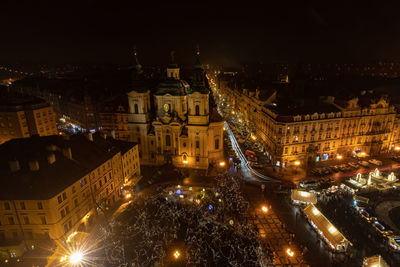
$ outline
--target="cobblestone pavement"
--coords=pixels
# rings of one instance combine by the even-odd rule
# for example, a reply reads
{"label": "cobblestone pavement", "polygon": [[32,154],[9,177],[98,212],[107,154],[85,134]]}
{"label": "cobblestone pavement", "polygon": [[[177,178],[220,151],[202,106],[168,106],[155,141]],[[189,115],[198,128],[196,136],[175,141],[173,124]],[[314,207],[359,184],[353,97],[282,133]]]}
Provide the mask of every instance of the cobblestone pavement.
{"label": "cobblestone pavement", "polygon": [[[278,218],[278,217],[274,211],[264,200],[259,188],[248,185],[243,189],[250,204],[250,217],[247,219],[252,223],[256,225],[263,240],[265,240],[265,245],[270,247],[270,249],[275,253],[274,262],[275,266],[310,266],[303,262],[302,251],[300,247],[296,243],[292,241],[292,234],[287,230],[285,226]],[[291,257],[285,252],[289,247],[294,253],[293,257]],[[265,204],[268,208],[268,212],[264,213],[261,208]]]}

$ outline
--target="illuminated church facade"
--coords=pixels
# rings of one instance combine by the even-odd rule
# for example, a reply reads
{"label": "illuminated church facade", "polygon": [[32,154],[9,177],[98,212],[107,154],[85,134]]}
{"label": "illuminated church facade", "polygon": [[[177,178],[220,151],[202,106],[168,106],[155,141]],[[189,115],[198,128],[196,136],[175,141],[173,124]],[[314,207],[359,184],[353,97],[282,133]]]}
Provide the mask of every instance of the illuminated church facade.
{"label": "illuminated church facade", "polygon": [[158,82],[156,86],[149,86],[142,77],[142,67],[139,63],[135,52],[136,63],[134,69],[132,90],[127,93],[129,105],[128,124],[131,140],[139,144],[141,165],[162,165],[166,163],[171,163],[178,167],[183,167],[203,169],[207,169],[209,165],[223,160],[223,140],[224,122],[217,112],[210,98],[210,90],[207,78],[199,57],[199,51],[197,50],[196,61],[193,67],[193,77],[189,83],[180,78],[180,69],[173,59],[166,69],[166,77]]}

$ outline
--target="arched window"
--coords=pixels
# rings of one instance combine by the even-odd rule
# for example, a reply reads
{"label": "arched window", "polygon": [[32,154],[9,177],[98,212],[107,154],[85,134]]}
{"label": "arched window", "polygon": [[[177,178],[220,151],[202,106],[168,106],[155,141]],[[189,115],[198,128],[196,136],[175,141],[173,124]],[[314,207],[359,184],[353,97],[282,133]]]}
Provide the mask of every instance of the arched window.
{"label": "arched window", "polygon": [[166,135],[166,146],[170,146],[171,144],[171,142],[170,135]]}
{"label": "arched window", "polygon": [[134,104],[134,113],[137,114],[138,114],[138,105],[136,104]]}
{"label": "arched window", "polygon": [[200,109],[199,105],[196,105],[195,108],[195,114],[196,116],[200,115],[199,112],[200,114]]}
{"label": "arched window", "polygon": [[218,150],[219,148],[219,139],[215,139],[215,149]]}

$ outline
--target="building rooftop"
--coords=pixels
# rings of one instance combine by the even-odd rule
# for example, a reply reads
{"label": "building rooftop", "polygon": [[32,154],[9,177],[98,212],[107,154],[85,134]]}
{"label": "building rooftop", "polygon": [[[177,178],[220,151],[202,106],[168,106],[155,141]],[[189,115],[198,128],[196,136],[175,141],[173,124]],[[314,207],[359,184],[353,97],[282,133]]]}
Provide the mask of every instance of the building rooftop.
{"label": "building rooftop", "polygon": [[[29,138],[14,139],[0,145],[0,199],[48,199],[56,195],[97,167],[105,162],[114,155],[120,151],[124,153],[129,146],[133,146],[136,144],[119,141],[100,140],[97,136],[93,138],[93,142],[83,135],[74,135],[69,137],[55,135],[43,137],[33,136]],[[16,171],[11,171],[10,165],[14,165],[17,160],[19,166]],[[38,170],[31,170],[30,165],[38,166]],[[50,160],[54,154],[55,161],[52,164]],[[72,156],[71,159],[68,154],[69,148]]]}
{"label": "building rooftop", "polygon": [[32,96],[25,96],[23,97],[8,97],[0,98],[0,111],[7,112],[12,111],[29,110],[36,109],[48,106],[50,105],[44,100],[43,99]]}

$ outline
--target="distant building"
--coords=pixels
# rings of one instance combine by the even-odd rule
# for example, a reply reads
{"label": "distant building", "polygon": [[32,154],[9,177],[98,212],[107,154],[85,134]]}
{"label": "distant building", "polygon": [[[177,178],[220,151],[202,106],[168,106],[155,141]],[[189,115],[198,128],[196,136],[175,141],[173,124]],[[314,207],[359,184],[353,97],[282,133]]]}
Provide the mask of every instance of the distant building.
{"label": "distant building", "polygon": [[81,135],[65,136],[56,135],[43,137],[35,136],[28,138],[10,140],[0,146],[0,257],[5,258],[21,256],[25,250],[47,240],[65,241],[76,231],[84,231],[94,223],[96,215],[105,211],[123,196],[121,189],[124,183],[130,180],[136,181],[140,174],[138,148],[136,144],[89,134],[85,136]]}
{"label": "distant building", "polygon": [[209,99],[210,93],[209,85],[203,68],[199,60],[199,51],[193,71],[193,78],[190,84],[180,78],[180,67],[173,61],[168,65],[165,78],[153,87],[154,81],[142,79],[142,67],[137,60],[134,70],[132,89],[128,94],[129,108],[128,120],[131,139],[139,144],[142,164],[159,165],[170,162],[179,167],[185,167],[207,169],[210,163],[214,163],[223,159],[223,132],[224,122]]}
{"label": "distant building", "polygon": [[115,139],[129,141],[130,136],[130,132],[128,126],[128,103],[126,95],[121,96],[123,97],[119,96],[103,103],[100,112],[100,123],[102,131],[112,135]]}
{"label": "distant building", "polygon": [[27,137],[34,135],[46,136],[58,134],[56,123],[55,114],[52,107],[42,99],[31,97],[23,97],[21,98],[9,98],[0,100],[0,143],[3,143],[11,139]]}

